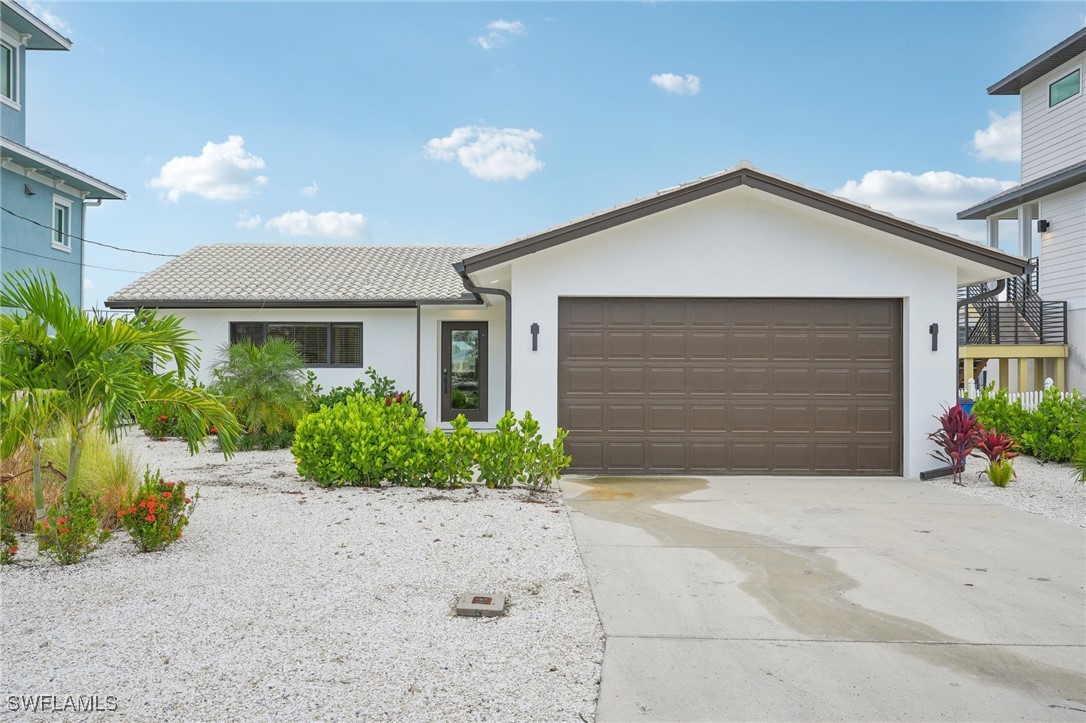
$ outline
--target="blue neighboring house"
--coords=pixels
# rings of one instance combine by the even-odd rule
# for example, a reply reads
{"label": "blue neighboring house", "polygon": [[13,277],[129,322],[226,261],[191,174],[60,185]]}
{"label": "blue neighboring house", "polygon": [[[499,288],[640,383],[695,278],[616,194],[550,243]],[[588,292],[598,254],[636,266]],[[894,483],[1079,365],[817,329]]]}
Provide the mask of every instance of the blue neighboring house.
{"label": "blue neighboring house", "polygon": [[29,50],[66,51],[71,48],[71,41],[18,4],[9,0],[0,0],[0,207],[0,270],[6,272],[21,269],[42,269],[52,272],[73,303],[82,306],[85,216],[87,206],[97,206],[104,200],[124,200],[124,191],[27,146],[26,64]]}

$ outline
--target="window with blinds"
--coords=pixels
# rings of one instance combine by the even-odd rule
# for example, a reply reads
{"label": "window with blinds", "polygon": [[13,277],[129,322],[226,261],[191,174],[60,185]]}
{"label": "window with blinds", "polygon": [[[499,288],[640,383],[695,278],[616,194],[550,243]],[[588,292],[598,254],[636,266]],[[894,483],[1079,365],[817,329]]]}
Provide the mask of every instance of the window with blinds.
{"label": "window with blinds", "polygon": [[307,366],[314,367],[333,366],[360,367],[362,363],[362,325],[337,323],[251,322],[231,322],[230,327],[231,344],[246,341],[259,345],[269,338],[283,338],[295,344]]}

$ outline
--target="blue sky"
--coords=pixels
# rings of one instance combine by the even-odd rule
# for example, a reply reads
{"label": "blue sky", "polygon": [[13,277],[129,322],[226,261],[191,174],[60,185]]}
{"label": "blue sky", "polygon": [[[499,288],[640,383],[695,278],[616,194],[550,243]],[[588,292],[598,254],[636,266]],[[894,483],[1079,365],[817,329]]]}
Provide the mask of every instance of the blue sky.
{"label": "blue sky", "polygon": [[[474,3],[68,3],[39,1],[27,5],[75,41],[70,53],[31,53],[27,81],[28,144],[128,191],[129,199],[88,211],[87,239],[163,253],[179,253],[200,243],[228,242],[415,244],[493,244],[749,160],[768,171],[957,233],[981,236],[983,224],[954,222],[953,213],[1018,181],[1017,97],[989,97],[984,88],[1084,25],[1084,3]],[[87,252],[85,305],[94,306],[139,275],[97,267],[147,272],[163,260],[91,246]]]}

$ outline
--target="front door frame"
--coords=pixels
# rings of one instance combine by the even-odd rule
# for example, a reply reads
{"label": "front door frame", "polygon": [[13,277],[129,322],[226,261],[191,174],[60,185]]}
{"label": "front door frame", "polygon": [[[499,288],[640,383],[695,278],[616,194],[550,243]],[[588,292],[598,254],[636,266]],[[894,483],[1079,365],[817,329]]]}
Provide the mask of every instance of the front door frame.
{"label": "front door frame", "polygon": [[[461,413],[470,422],[487,422],[489,417],[489,376],[488,372],[489,358],[488,350],[489,346],[488,321],[442,321],[440,325],[440,351],[439,384],[440,422],[450,422]],[[452,333],[458,330],[473,330],[479,332],[478,367],[478,382],[479,404],[478,409],[453,409],[452,403],[451,374],[452,344]]]}

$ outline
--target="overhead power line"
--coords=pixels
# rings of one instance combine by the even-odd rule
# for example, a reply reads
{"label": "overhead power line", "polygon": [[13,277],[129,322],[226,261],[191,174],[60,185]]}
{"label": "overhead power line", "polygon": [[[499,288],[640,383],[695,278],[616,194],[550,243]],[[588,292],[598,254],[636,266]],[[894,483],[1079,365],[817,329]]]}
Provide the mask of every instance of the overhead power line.
{"label": "overhead power line", "polygon": [[6,248],[5,252],[13,252],[43,259],[50,261],[103,270],[137,274],[143,274],[148,272],[134,270],[100,266],[89,264],[81,264],[77,261],[72,261],[39,254],[15,248]]}
{"label": "overhead power line", "polygon": [[[178,254],[169,254],[145,251],[127,248],[86,239],[67,232],[66,236],[77,239],[85,243],[131,253],[160,257],[177,258]],[[53,227],[41,223],[33,219],[21,215],[7,208],[2,208],[3,211],[15,217],[33,224],[50,231],[56,231]]]}

